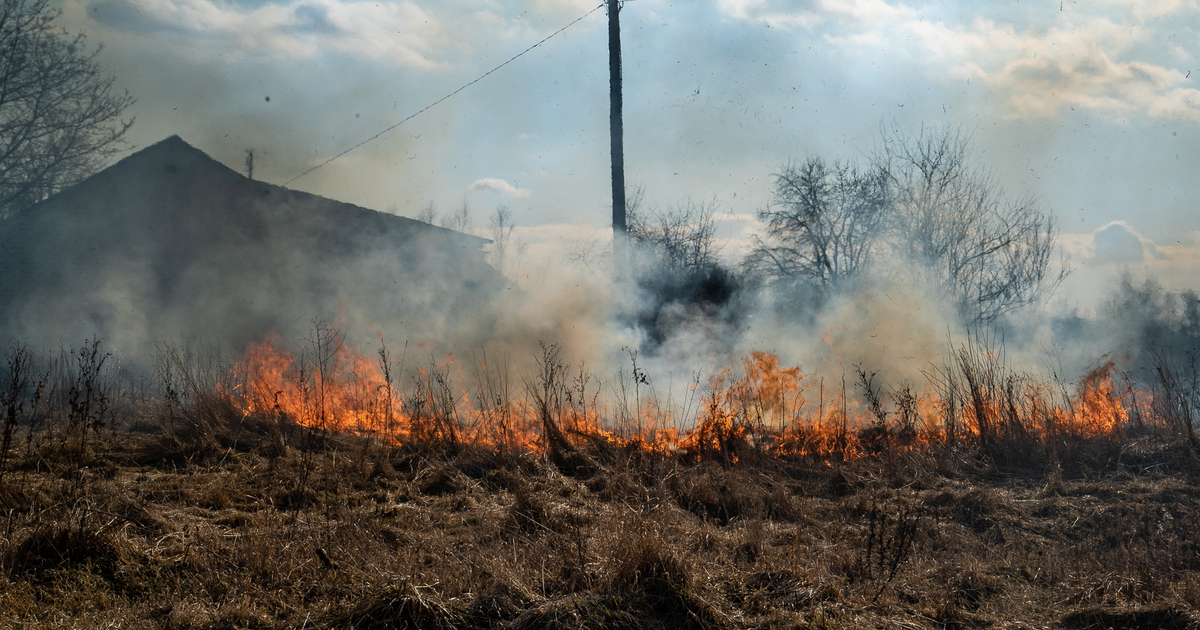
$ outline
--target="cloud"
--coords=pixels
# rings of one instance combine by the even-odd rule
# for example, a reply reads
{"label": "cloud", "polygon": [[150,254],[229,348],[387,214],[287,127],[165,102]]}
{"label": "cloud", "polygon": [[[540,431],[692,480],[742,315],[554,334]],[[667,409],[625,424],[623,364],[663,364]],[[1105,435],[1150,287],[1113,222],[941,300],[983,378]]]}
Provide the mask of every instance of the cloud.
{"label": "cloud", "polygon": [[1065,7],[1042,22],[1028,22],[1020,27],[1005,21],[977,18],[968,23],[948,23],[937,5],[916,6],[879,0],[836,1],[831,0],[719,0],[718,4],[730,19],[763,22],[775,26],[817,29],[827,42],[858,55],[875,54],[939,66],[946,80],[980,80],[1006,104],[1010,118],[1052,117],[1069,108],[1094,110],[1115,118],[1137,112],[1155,118],[1200,122],[1200,90],[1191,88],[1188,72],[1168,65],[1193,58],[1179,55],[1178,46],[1167,41],[1192,30],[1175,26],[1180,22],[1194,22],[1198,3],[1193,0],[1165,2],[1117,0]]}
{"label": "cloud", "polygon": [[831,22],[844,24],[848,22],[864,25],[876,25],[882,27],[889,23],[894,24],[898,18],[916,18],[916,12],[901,4],[893,5],[883,0],[718,0],[718,8],[732,19],[762,22],[775,27],[795,27],[812,28]]}
{"label": "cloud", "polygon": [[1143,236],[1124,221],[1113,221],[1093,232],[1094,253],[1087,261],[1097,264],[1136,264],[1146,262],[1148,256],[1160,260],[1168,258],[1151,240]]}
{"label": "cloud", "polygon": [[1052,31],[1042,35],[1027,34],[1021,35],[990,25],[992,32],[981,39],[998,49],[1020,47],[1022,52],[1007,60],[1000,59],[986,60],[982,54],[956,71],[959,76],[976,77],[1008,94],[1012,117],[1043,117],[1056,115],[1066,107],[1095,110],[1112,115],[1126,115],[1131,112],[1140,112],[1151,117],[1200,121],[1200,91],[1179,87],[1187,78],[1186,72],[1139,60],[1121,60],[1128,42],[1121,36],[1111,34],[1113,24],[1093,24],[1089,28],[1069,33]]}
{"label": "cloud", "polygon": [[333,52],[367,57],[404,67],[433,68],[439,65],[433,58],[443,47],[443,29],[440,22],[412,1],[392,3],[327,0],[295,0],[283,3],[267,3],[251,9],[215,0],[96,0],[86,5],[87,15],[93,20],[120,33],[155,38],[184,36],[189,40],[189,50],[227,59],[256,58],[275,59],[316,57]]}
{"label": "cloud", "polygon": [[922,28],[926,43],[942,53],[953,77],[978,79],[1007,97],[1010,117],[1053,117],[1068,108],[1093,110],[1114,117],[1138,113],[1157,118],[1200,121],[1200,92],[1180,85],[1188,82],[1188,73],[1154,61],[1178,58],[1169,53],[1169,46],[1158,51],[1153,42],[1160,35],[1151,24],[1130,28],[1130,22],[1136,22],[1136,7],[1115,7],[1115,15],[1097,16],[1066,14],[1055,25],[1042,29],[1031,27],[1021,31],[1008,24],[979,19],[966,28],[952,29],[944,25]]}
{"label": "cloud", "polygon": [[516,198],[525,198],[530,196],[531,192],[527,189],[522,189],[514,186],[503,179],[493,178],[484,178],[475,181],[470,188],[472,190],[487,190],[495,192],[505,196]]}

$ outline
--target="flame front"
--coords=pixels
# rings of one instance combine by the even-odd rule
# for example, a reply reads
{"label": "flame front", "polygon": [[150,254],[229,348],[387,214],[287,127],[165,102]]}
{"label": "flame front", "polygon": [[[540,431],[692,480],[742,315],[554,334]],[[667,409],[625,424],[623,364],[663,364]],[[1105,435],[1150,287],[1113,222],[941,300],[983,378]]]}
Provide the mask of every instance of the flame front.
{"label": "flame front", "polygon": [[[1005,372],[991,355],[975,356],[964,351],[953,374],[920,390],[878,391],[875,404],[864,403],[863,385],[827,387],[834,379],[814,378],[767,352],[753,351],[737,365],[714,374],[704,385],[694,384],[699,404],[692,414],[649,397],[628,401],[602,399],[602,387],[588,388],[591,377],[583,372],[569,380],[563,367],[514,389],[506,373],[484,360],[471,363],[469,379],[451,355],[410,372],[402,380],[385,352],[373,360],[349,344],[338,343],[293,354],[273,335],[251,345],[233,369],[226,395],[244,414],[267,416],[317,430],[370,436],[394,444],[482,444],[496,447],[535,450],[548,448],[547,431],[556,431],[569,443],[680,454],[698,459],[717,458],[733,464],[750,449],[781,457],[807,457],[841,461],[951,441],[985,446],[1005,441],[1050,443],[1083,439],[1120,439],[1130,420],[1131,406],[1152,396],[1117,384],[1118,368],[1111,359],[1085,374],[1071,393],[1030,376]],[[458,384],[474,381],[470,390]]]}

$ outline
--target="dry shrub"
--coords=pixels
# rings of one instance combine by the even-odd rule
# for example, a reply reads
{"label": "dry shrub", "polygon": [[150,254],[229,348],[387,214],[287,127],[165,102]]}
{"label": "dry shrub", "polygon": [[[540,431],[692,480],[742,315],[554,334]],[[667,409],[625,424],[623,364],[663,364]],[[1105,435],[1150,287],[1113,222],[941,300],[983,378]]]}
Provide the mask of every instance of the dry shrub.
{"label": "dry shrub", "polygon": [[914,508],[907,505],[886,503],[873,496],[859,498],[857,505],[851,507],[849,511],[861,519],[861,529],[852,535],[852,555],[839,559],[838,571],[852,583],[868,584],[873,592],[871,601],[877,600],[887,586],[912,557],[920,527],[920,518]]}
{"label": "dry shrub", "polygon": [[768,517],[778,520],[789,520],[794,518],[798,511],[795,500],[786,489],[760,475],[756,476],[741,470],[727,471],[712,462],[705,462],[693,468],[681,471],[667,479],[667,488],[675,498],[679,506],[702,518],[710,519],[722,525],[726,525],[736,519],[752,519]]}
{"label": "dry shrub", "polygon": [[376,458],[368,475],[368,479],[375,481],[391,481],[397,479],[398,476],[396,471],[390,463],[384,458]]}
{"label": "dry shrub", "polygon": [[442,496],[454,494],[464,491],[469,487],[468,482],[464,475],[456,469],[447,465],[438,465],[420,472],[415,480],[422,494],[436,496]]}
{"label": "dry shrub", "polygon": [[525,482],[521,473],[505,467],[487,473],[482,480],[485,487],[494,491],[502,491],[515,492],[523,486]]}
{"label": "dry shrub", "polygon": [[460,446],[452,461],[454,467],[469,478],[477,480],[483,479],[489,474],[502,466],[504,457],[497,453],[496,449],[482,444],[471,443]]}
{"label": "dry shrub", "polygon": [[650,533],[643,533],[616,550],[610,584],[611,589],[617,592],[643,594],[650,597],[675,597],[690,587],[690,568],[668,547],[669,543]]}
{"label": "dry shrub", "polygon": [[947,509],[954,520],[977,533],[983,533],[995,526],[1001,500],[994,491],[988,488],[973,487],[958,493],[947,491],[934,495],[924,502],[929,507]]}
{"label": "dry shrub", "polygon": [[467,614],[478,625],[486,627],[494,626],[496,622],[507,622],[515,619],[530,606],[534,596],[520,587],[507,581],[499,580],[493,582],[476,597],[468,609]]}
{"label": "dry shrub", "polygon": [[725,626],[725,617],[716,608],[702,599],[698,593],[704,588],[693,576],[694,568],[671,547],[671,543],[667,537],[636,525],[630,529],[638,532],[614,551],[610,564],[607,592],[620,601],[624,609],[637,612],[646,625],[658,626],[662,624],[674,628],[707,628]]}
{"label": "dry shrub", "polygon": [[580,628],[607,628],[613,630],[641,630],[658,625],[633,613],[611,598],[591,593],[581,593],[543,602],[525,610],[510,626],[512,630],[574,630]]}
{"label": "dry shrub", "polygon": [[107,506],[107,511],[113,515],[119,518],[137,534],[149,537],[156,537],[169,532],[169,526],[163,519],[148,510],[142,502],[134,498],[122,496],[116,499],[111,505]]}
{"label": "dry shrub", "polygon": [[453,630],[465,626],[466,616],[457,600],[444,597],[432,586],[415,585],[406,583],[360,603],[348,613],[337,618],[334,622],[334,627],[350,627],[356,630]]}
{"label": "dry shrub", "polygon": [[981,573],[974,567],[963,568],[959,567],[948,567],[941,575],[946,575],[945,580],[947,587],[945,594],[945,605],[954,607],[962,610],[977,611],[985,600],[999,594],[1003,591],[1003,582],[997,578]]}
{"label": "dry shrub", "polygon": [[137,567],[140,560],[136,551],[104,530],[85,523],[60,523],[38,527],[15,547],[5,563],[15,575],[30,575],[40,580],[48,579],[53,571],[69,569],[79,569],[88,571],[109,581],[117,581],[127,567]]}
{"label": "dry shrub", "polygon": [[274,627],[272,623],[253,611],[237,606],[228,606],[219,612],[215,621],[206,630],[268,630]]}
{"label": "dry shrub", "polygon": [[10,511],[18,513],[22,513],[31,508],[33,502],[31,497],[27,494],[24,487],[10,480],[0,479],[0,510],[6,513]]}
{"label": "dry shrub", "polygon": [[560,525],[554,518],[547,501],[545,497],[534,489],[530,484],[521,483],[514,492],[514,500],[508,511],[510,522],[520,530],[533,534],[557,531]]}
{"label": "dry shrub", "polygon": [[1189,613],[1170,606],[1166,607],[1125,610],[1101,608],[1092,608],[1068,613],[1062,617],[1061,624],[1067,628],[1078,630],[1133,630],[1153,628],[1161,630],[1193,630],[1200,627],[1200,619]]}
{"label": "dry shrub", "polygon": [[312,489],[305,487],[296,487],[281,492],[276,495],[274,499],[274,504],[276,508],[283,510],[302,510],[314,505],[318,502],[318,494]]}
{"label": "dry shrub", "polygon": [[278,422],[260,414],[247,415],[240,411],[227,396],[211,394],[198,397],[191,408],[184,409],[180,416],[162,420],[161,437],[157,440],[147,444],[137,459],[139,463],[146,465],[172,466],[211,462],[224,456],[231,450],[243,452],[255,452],[272,459],[282,456],[286,449]]}
{"label": "dry shrub", "polygon": [[633,474],[623,471],[610,474],[596,476],[586,482],[585,486],[601,500],[612,502],[621,502],[630,501],[637,502],[644,499],[646,494],[646,489]]}
{"label": "dry shrub", "polygon": [[836,585],[828,582],[815,584],[809,579],[797,573],[793,569],[785,567],[751,573],[740,580],[737,584],[731,585],[731,594],[746,613],[757,615],[769,614],[775,610],[800,611],[809,608],[819,603],[840,600],[841,594]]}
{"label": "dry shrub", "polygon": [[763,554],[766,544],[762,521],[756,519],[745,523],[738,538],[739,542],[734,549],[734,555],[737,560],[745,560],[749,565],[754,566]]}

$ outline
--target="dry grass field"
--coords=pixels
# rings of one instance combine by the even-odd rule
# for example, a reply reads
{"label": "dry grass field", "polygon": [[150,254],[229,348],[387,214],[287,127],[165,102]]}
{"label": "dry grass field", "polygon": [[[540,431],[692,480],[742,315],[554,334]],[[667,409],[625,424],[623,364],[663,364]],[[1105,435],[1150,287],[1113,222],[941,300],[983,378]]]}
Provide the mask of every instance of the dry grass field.
{"label": "dry grass field", "polygon": [[[0,462],[0,626],[8,628],[421,628],[1200,628],[1200,468],[1187,405],[1171,407],[1166,384],[1143,401],[1084,382],[1062,399],[1044,398],[1039,388],[1004,386],[1003,373],[959,357],[960,388],[942,387],[937,426],[906,421],[903,394],[876,394],[863,374],[862,407],[876,419],[856,429],[835,421],[769,426],[751,412],[787,402],[770,387],[744,388],[749,373],[701,396],[695,429],[659,443],[579,423],[552,353],[525,388],[524,423],[505,424],[494,406],[489,427],[438,406],[436,369],[424,374],[427,390],[396,397],[397,436],[348,431],[330,412],[324,425],[277,404],[267,410],[185,368],[165,376],[153,396],[126,398],[101,377],[104,357],[91,345],[44,382],[34,366],[7,372],[29,377],[5,390],[3,458]],[[1097,391],[1122,411],[1117,425],[1097,421]],[[332,378],[305,390],[320,404]]]}

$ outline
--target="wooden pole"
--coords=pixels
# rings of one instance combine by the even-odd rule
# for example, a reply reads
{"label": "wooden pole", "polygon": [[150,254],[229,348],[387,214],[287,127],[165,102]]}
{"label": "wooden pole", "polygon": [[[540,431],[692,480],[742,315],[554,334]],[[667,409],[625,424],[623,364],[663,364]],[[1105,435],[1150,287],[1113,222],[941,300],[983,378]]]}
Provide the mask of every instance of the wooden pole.
{"label": "wooden pole", "polygon": [[628,261],[628,255],[623,156],[622,83],[619,13],[621,0],[606,0],[608,8],[609,30],[610,100],[610,132],[611,154],[612,204],[613,212],[612,221],[614,244],[614,266],[618,275],[625,274]]}

